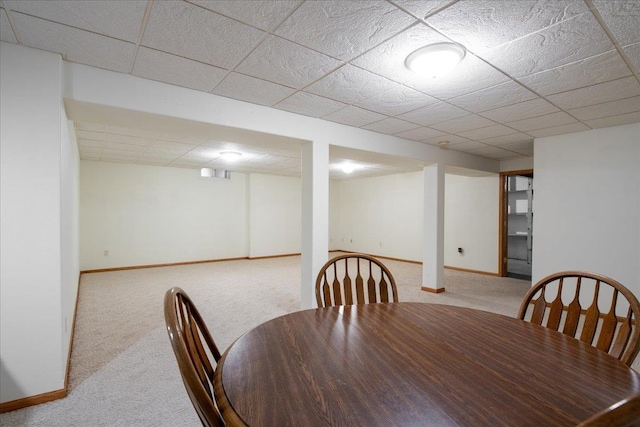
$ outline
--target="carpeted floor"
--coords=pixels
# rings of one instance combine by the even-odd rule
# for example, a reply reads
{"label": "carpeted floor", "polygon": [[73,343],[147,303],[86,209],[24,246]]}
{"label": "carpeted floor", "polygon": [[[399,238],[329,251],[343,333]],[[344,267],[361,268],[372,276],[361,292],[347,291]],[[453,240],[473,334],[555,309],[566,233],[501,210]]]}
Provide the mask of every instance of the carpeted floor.
{"label": "carpeted floor", "polygon": [[[68,398],[0,415],[0,426],[194,426],[200,424],[184,389],[164,326],[163,307],[164,292],[172,286],[180,286],[191,296],[201,312],[221,350],[226,348],[243,333],[270,319],[300,309],[300,256],[267,259],[230,261],[101,273],[84,274],[81,280],[69,382],[70,392]],[[432,294],[421,291],[421,265],[397,261],[383,260],[395,276],[400,300],[438,303],[470,307],[515,316],[522,298],[531,283],[521,280],[445,270],[445,293]]]}

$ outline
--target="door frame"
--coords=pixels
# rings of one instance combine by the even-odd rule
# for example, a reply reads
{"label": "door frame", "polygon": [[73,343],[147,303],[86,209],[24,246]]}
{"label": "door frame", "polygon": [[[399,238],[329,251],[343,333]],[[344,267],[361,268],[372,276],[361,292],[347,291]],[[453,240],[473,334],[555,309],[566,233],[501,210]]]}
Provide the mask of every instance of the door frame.
{"label": "door frame", "polygon": [[520,170],[500,172],[499,185],[499,234],[498,238],[499,242],[498,255],[498,275],[501,277],[506,277],[507,273],[507,261],[508,237],[507,228],[508,224],[507,207],[507,203],[505,203],[507,177],[517,175],[533,175],[533,169],[527,169],[525,170]]}

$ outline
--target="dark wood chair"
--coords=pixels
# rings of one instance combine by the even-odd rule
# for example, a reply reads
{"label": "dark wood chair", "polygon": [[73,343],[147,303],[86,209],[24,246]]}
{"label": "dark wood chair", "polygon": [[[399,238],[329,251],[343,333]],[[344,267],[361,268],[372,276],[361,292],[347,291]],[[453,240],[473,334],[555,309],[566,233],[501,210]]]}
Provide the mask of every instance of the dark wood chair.
{"label": "dark wood chair", "polygon": [[366,254],[352,253],[353,254],[340,255],[331,259],[321,268],[316,281],[316,298],[318,307],[384,302],[398,302],[398,296],[396,283],[391,273],[386,266],[376,259]]}
{"label": "dark wood chair", "polygon": [[615,404],[596,414],[578,425],[577,427],[640,427],[640,394],[636,394]]}
{"label": "dark wood chair", "polygon": [[550,275],[542,279],[527,292],[519,309],[518,318],[556,330],[580,340],[610,354],[630,366],[640,350],[640,330],[636,322],[640,317],[640,304],[635,296],[625,287],[615,280],[598,274],[578,271],[566,271]]}
{"label": "dark wood chair", "polygon": [[203,425],[207,427],[225,427],[214,399],[213,388],[214,365],[211,360],[212,358],[216,365],[221,356],[219,351],[196,307],[186,293],[181,288],[173,287],[166,292],[164,302],[164,314],[169,338],[174,351],[185,387],[193,405]]}

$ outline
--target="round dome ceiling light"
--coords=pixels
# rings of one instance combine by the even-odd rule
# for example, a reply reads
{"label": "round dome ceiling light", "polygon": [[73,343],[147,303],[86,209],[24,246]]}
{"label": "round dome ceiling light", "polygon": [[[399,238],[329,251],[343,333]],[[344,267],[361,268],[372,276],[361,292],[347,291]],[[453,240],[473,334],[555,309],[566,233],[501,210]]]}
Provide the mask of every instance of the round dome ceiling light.
{"label": "round dome ceiling light", "polygon": [[442,43],[437,43],[425,46],[414,51],[406,58],[405,63],[406,67],[412,71],[424,77],[428,77],[435,78],[444,76],[454,68],[466,55],[466,51],[464,47],[455,43],[444,42]]}
{"label": "round dome ceiling light", "polygon": [[233,162],[238,160],[242,155],[242,153],[231,151],[225,151],[220,153],[221,157],[225,160],[229,162]]}

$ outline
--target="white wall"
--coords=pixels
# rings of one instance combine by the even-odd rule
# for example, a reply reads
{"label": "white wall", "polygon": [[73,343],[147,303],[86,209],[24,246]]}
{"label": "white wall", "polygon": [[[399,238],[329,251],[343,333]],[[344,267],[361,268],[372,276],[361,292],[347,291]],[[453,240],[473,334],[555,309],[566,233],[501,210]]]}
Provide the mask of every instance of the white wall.
{"label": "white wall", "polygon": [[[62,250],[66,260],[72,258],[73,246],[71,239],[62,244],[61,237],[67,238],[73,231],[61,225],[61,212],[68,213],[72,190],[64,196],[64,208],[61,192],[61,164],[70,165],[73,161],[72,149],[61,151],[66,125],[62,109],[62,63],[61,56],[0,42],[0,158],[1,184],[0,315],[0,402],[6,402],[25,397],[62,389],[64,385],[64,369],[67,352],[62,325],[61,300],[69,291],[61,280],[77,281],[77,277],[72,278],[72,262],[62,267]],[[66,178],[72,178],[65,172]]]}
{"label": "white wall", "polygon": [[80,160],[73,122],[68,121],[63,107],[61,108],[61,128],[62,134],[61,145],[61,260],[62,300],[62,341],[63,365],[65,372],[71,343],[72,325],[75,312],[75,307],[78,294],[79,276],[79,169]]}
{"label": "white wall", "polygon": [[[200,178],[199,170],[87,161],[81,161],[80,186],[81,210],[81,245],[80,270],[206,260],[226,258],[246,257],[248,253],[246,190],[246,175],[233,173],[230,180]],[[103,255],[106,249],[108,256]]]}
{"label": "white wall", "polygon": [[607,275],[623,283],[640,297],[640,124],[631,124],[535,140],[535,173],[533,271],[534,282],[549,274],[564,270],[585,270]]}
{"label": "white wall", "polygon": [[329,250],[333,251],[342,249],[340,225],[340,213],[341,181],[334,180],[330,180],[329,185]]}
{"label": "white wall", "polygon": [[[412,173],[332,182],[330,199],[332,208],[331,217],[336,224],[331,226],[332,249],[341,249],[422,262],[423,216],[423,172]],[[470,177],[445,174],[445,265],[486,272],[497,273],[498,265],[498,241],[499,179],[498,175],[486,177]],[[457,253],[457,247],[464,247],[464,256]]]}
{"label": "white wall", "polygon": [[249,256],[255,257],[301,253],[301,180],[297,177],[292,177],[256,174],[250,174],[249,179],[249,239],[250,243]]}
{"label": "white wall", "polygon": [[341,249],[422,262],[423,202],[423,174],[418,172],[344,181],[340,182],[340,225],[339,244]]}
{"label": "white wall", "polygon": [[[493,273],[498,273],[499,221],[499,176],[473,177],[446,174],[445,185],[445,233],[444,264],[448,266]],[[463,249],[462,255],[456,251],[459,247]]]}

